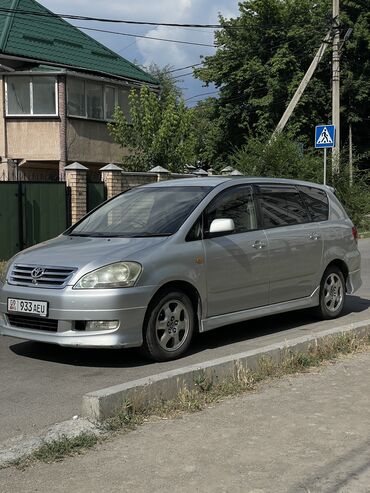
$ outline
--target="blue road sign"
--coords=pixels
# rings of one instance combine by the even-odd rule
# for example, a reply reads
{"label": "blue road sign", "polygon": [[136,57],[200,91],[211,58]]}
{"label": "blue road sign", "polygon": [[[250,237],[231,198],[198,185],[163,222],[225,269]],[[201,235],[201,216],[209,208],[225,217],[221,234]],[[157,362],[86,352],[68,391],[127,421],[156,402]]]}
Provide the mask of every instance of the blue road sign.
{"label": "blue road sign", "polygon": [[335,147],[335,138],[336,130],[335,125],[320,125],[316,126],[315,137],[315,148],[331,148]]}

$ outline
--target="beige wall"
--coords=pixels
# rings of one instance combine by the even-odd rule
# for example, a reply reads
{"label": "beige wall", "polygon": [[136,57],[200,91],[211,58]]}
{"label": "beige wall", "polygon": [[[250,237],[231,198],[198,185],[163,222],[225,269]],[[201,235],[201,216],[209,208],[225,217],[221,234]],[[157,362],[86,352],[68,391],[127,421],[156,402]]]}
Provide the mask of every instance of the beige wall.
{"label": "beige wall", "polygon": [[97,122],[89,120],[68,118],[67,127],[67,145],[68,161],[75,161],[85,163],[100,163],[104,164],[111,163],[119,163],[124,153],[120,146],[114,143],[107,130],[107,126],[105,122]]}
{"label": "beige wall", "polygon": [[7,153],[7,158],[22,159],[33,161],[42,161],[46,160],[59,161],[60,151],[59,122],[50,120],[24,119],[20,120],[12,119],[7,119],[6,129],[7,135],[7,142],[8,146]]}

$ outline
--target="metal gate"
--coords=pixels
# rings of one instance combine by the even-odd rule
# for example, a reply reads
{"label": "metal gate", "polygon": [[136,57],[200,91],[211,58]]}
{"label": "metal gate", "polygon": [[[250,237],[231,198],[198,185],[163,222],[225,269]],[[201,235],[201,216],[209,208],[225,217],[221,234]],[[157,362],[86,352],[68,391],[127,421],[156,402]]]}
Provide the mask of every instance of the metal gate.
{"label": "metal gate", "polygon": [[19,251],[40,242],[56,236],[65,230],[68,226],[68,197],[66,183],[16,182],[0,182],[0,259],[7,259]]}
{"label": "metal gate", "polygon": [[87,213],[99,205],[106,200],[106,191],[105,184],[100,182],[100,183],[89,182],[87,185]]}

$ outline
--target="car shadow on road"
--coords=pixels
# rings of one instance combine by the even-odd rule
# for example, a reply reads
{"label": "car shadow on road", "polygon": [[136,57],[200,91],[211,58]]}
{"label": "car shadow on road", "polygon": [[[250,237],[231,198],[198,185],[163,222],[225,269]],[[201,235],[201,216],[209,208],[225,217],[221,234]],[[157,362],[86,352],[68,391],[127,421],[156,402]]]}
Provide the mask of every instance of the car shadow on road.
{"label": "car shadow on road", "polygon": [[[312,310],[301,310],[282,314],[267,316],[260,318],[226,326],[198,335],[193,342],[190,349],[184,357],[184,365],[191,363],[188,358],[205,351],[218,348],[225,348],[225,354],[229,354],[227,346],[252,340],[257,340],[270,335],[285,332],[318,323],[318,319]],[[122,349],[70,348],[44,343],[26,341],[11,345],[9,349],[19,356],[45,361],[74,366],[109,368],[131,368],[149,365],[154,363],[145,360],[137,349]],[[370,300],[351,295],[347,300],[343,316],[364,311],[370,307]],[[239,350],[248,350],[247,345]],[[345,321],[339,325],[345,325]]]}

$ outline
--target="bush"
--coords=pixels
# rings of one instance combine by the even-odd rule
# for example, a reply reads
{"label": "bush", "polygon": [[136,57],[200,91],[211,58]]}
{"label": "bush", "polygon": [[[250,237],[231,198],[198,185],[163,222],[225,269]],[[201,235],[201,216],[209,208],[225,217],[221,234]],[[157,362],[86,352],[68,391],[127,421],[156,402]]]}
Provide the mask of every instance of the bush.
{"label": "bush", "polygon": [[301,145],[289,139],[286,135],[281,134],[270,140],[272,136],[267,136],[249,139],[247,144],[237,150],[231,158],[232,165],[244,174],[250,176],[263,176],[298,179],[316,182],[322,182],[323,178],[323,164],[322,159],[313,151],[304,151]]}
{"label": "bush", "polygon": [[[244,174],[250,176],[264,176],[295,179],[323,183],[323,157],[315,149],[304,151],[301,146],[284,134],[280,134],[270,141],[271,137],[257,138],[252,138],[244,146],[237,150],[231,158],[232,165]],[[370,212],[370,195],[369,191],[370,173],[362,171],[355,171],[352,187],[349,183],[348,167],[344,156],[342,161],[340,174],[332,179],[330,161],[328,158],[327,183],[335,188],[337,196],[342,202],[355,225],[359,228],[366,229],[367,216]]]}

